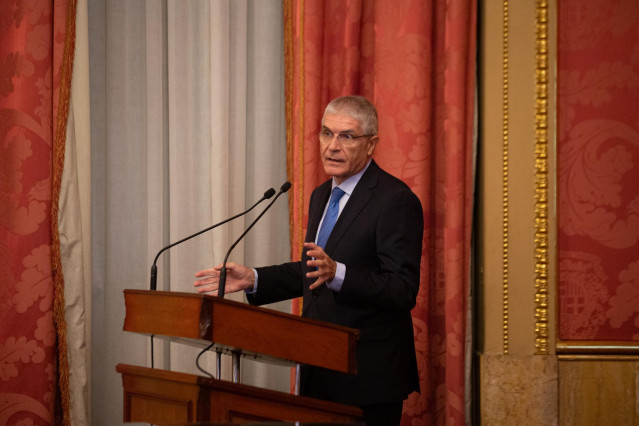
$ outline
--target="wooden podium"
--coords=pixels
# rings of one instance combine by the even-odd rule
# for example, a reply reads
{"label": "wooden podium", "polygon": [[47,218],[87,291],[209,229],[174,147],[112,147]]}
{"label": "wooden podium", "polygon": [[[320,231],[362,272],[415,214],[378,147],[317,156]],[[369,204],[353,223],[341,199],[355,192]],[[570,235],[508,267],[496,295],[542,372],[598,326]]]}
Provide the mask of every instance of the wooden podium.
{"label": "wooden podium", "polygon": [[[124,331],[163,336],[174,341],[199,344],[202,348],[214,342],[216,350],[268,361],[288,362],[292,365],[307,364],[352,374],[356,373],[355,350],[359,331],[212,296],[198,294],[141,290],[124,290],[126,311]],[[120,364],[115,368],[122,376],[124,392],[124,421],[160,424],[205,422],[230,423],[273,421],[319,423],[355,423],[362,417],[359,408],[191,374]]]}

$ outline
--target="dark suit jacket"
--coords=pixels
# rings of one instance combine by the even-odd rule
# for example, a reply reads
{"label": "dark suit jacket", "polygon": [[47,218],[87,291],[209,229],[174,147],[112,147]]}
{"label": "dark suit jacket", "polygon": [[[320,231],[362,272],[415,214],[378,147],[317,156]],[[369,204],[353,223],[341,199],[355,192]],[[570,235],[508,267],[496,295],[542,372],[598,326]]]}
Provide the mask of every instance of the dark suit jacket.
{"label": "dark suit jacket", "polygon": [[[356,351],[358,375],[350,375],[312,367],[303,367],[301,378],[301,394],[358,406],[403,400],[410,393],[419,389],[412,320],[410,312],[415,305],[419,286],[423,228],[423,213],[419,200],[406,184],[384,171],[373,161],[363,175],[339,217],[325,247],[326,252],[333,260],[346,264],[346,274],[341,291],[337,293],[323,286],[313,291],[308,289],[313,280],[305,279],[307,257],[304,251],[301,262],[293,262],[258,269],[258,287],[256,293],[248,297],[250,303],[258,305],[303,296],[303,316],[314,319],[359,329],[360,335]],[[311,196],[306,241],[314,241],[318,226],[331,191],[331,180],[315,189]]]}

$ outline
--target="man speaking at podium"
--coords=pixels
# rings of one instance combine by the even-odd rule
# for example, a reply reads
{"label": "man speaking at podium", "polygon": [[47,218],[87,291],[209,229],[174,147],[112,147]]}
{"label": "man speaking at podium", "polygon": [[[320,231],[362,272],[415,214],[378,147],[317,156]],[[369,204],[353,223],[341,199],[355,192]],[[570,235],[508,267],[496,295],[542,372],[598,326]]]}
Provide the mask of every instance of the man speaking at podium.
{"label": "man speaking at podium", "polygon": [[[405,183],[382,170],[372,159],[378,140],[378,121],[376,107],[362,96],[347,96],[334,99],[326,107],[317,141],[324,169],[331,179],[316,188],[310,197],[309,220],[301,261],[253,269],[236,263],[228,263],[225,293],[245,290],[250,304],[260,305],[303,296],[303,317],[358,329],[360,334],[356,350],[357,374],[351,375],[311,366],[301,367],[300,394],[308,396],[358,406],[362,409],[367,425],[400,425],[403,401],[410,393],[419,389],[411,310],[415,306],[420,280],[420,264],[423,229],[423,215],[420,201]],[[222,265],[195,273],[198,280],[194,283],[200,293],[216,291]]]}

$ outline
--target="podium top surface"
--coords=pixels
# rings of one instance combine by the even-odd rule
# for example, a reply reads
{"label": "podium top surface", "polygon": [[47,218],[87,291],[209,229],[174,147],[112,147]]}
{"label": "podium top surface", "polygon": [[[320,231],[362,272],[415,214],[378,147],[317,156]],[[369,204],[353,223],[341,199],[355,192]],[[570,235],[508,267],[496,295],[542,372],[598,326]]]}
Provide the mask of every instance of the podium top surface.
{"label": "podium top surface", "polygon": [[355,348],[359,332],[354,329],[318,321],[213,296],[193,293],[140,290],[124,290],[126,313],[123,331],[195,340],[220,345],[230,351],[239,351],[261,355],[295,363],[307,364],[352,374],[356,373]]}

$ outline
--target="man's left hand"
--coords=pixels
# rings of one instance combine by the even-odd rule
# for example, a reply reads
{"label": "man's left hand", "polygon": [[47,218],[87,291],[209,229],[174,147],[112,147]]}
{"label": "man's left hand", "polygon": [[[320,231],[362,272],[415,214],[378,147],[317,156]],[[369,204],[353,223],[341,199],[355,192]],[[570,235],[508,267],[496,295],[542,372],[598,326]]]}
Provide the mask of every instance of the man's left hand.
{"label": "man's left hand", "polygon": [[321,247],[311,242],[306,242],[302,245],[307,249],[307,255],[309,259],[307,262],[307,267],[315,269],[306,273],[306,278],[318,278],[314,283],[309,286],[310,290],[314,290],[323,284],[332,281],[335,276],[337,263],[331,259],[324,251]]}

